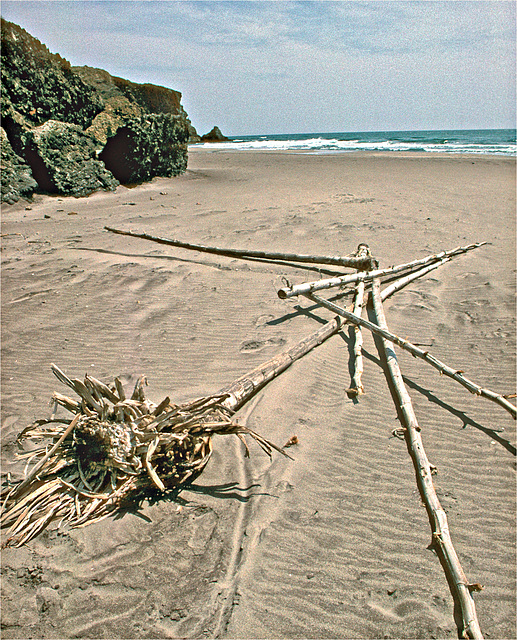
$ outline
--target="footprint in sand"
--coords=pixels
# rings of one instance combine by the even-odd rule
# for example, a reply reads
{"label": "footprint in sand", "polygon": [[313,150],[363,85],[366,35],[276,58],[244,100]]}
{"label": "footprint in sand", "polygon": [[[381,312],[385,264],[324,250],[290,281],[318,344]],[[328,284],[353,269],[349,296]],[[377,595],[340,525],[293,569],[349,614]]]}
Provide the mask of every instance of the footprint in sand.
{"label": "footprint in sand", "polygon": [[240,353],[251,353],[259,351],[264,349],[270,346],[276,345],[280,346],[286,343],[285,339],[281,338],[271,338],[267,340],[251,340],[243,342],[240,348]]}
{"label": "footprint in sand", "polygon": [[253,321],[256,327],[257,326],[264,326],[274,319],[274,315],[270,314],[266,314],[258,317]]}

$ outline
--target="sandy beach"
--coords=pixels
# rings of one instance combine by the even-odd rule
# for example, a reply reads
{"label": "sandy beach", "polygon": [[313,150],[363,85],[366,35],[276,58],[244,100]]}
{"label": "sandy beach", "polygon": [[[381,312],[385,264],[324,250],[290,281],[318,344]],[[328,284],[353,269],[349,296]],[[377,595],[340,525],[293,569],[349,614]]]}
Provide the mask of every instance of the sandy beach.
{"label": "sandy beach", "polygon": [[[166,395],[178,402],[213,393],[315,330],[333,315],[304,299],[279,300],[277,292],[285,277],[294,284],[337,273],[339,269],[234,259],[175,248],[105,232],[104,225],[207,245],[260,250],[345,255],[365,241],[383,268],[477,241],[491,243],[443,265],[386,301],[387,322],[393,332],[418,344],[483,387],[505,394],[515,393],[515,159],[496,156],[388,153],[314,154],[279,152],[225,152],[191,147],[187,174],[79,199],[45,196],[2,208],[2,471],[20,474],[24,463],[15,459],[17,434],[35,419],[49,416],[48,400],[54,391],[67,392],[49,370],[52,361],[73,378],[89,373],[108,383],[118,375],[129,389],[141,373],[148,377],[148,397],[158,402]],[[399,424],[371,334],[364,332],[364,396],[349,399],[350,329],[346,327],[270,383],[237,413],[239,421],[281,446],[294,434],[300,443],[290,449],[293,461],[274,454],[271,460],[251,441],[249,460],[236,436],[215,438],[213,458],[195,484],[181,493],[180,500],[143,505],[141,512],[68,531],[49,530],[22,547],[2,551],[2,638],[269,638],[458,638],[453,602],[438,556],[430,549],[431,533],[405,443],[391,433]],[[398,350],[400,365],[417,414],[427,455],[438,471],[433,480],[449,521],[452,539],[468,579],[485,587],[474,595],[481,629],[490,639],[515,639],[515,421],[500,406],[475,396],[424,363]]]}

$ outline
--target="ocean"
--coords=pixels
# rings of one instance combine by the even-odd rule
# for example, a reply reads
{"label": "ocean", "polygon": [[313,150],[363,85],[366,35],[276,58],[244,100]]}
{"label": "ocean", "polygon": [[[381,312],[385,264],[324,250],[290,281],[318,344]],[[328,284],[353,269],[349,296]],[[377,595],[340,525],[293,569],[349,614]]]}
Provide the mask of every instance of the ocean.
{"label": "ocean", "polygon": [[454,130],[363,132],[331,133],[289,134],[232,137],[229,142],[213,143],[202,143],[195,146],[225,150],[290,150],[311,153],[337,153],[361,151],[434,152],[453,154],[492,154],[506,156],[515,156],[517,152],[515,129],[497,129],[493,130]]}

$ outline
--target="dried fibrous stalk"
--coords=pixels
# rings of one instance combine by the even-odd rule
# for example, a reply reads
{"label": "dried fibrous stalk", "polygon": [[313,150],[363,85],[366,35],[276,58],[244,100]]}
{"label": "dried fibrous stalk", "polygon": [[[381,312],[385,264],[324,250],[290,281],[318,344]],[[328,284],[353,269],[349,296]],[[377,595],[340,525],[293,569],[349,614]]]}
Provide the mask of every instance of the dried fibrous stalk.
{"label": "dried fibrous stalk", "polygon": [[246,249],[228,249],[195,244],[177,240],[158,237],[145,233],[126,231],[105,226],[106,230],[116,234],[139,238],[170,246],[241,259],[253,258],[267,260],[275,260],[305,263],[334,265],[364,270],[371,270],[377,266],[377,262],[371,255],[369,250],[365,251],[364,247],[368,249],[367,245],[361,244],[355,253],[345,256],[328,256],[259,251]]}
{"label": "dried fibrous stalk", "polygon": [[232,421],[232,409],[222,403],[229,398],[227,393],[197,399],[187,403],[175,405],[167,398],[157,405],[146,399],[144,393],[145,377],[138,380],[131,399],[127,399],[116,382],[110,387],[87,375],[83,381],[68,378],[57,366],[51,365],[55,375],[79,395],[80,402],[55,394],[53,400],[75,413],[69,421],[40,420],[24,430],[18,438],[19,444],[52,443],[28,452],[33,465],[23,480],[3,488],[0,524],[6,531],[3,546],[19,546],[36,536],[51,522],[57,520],[72,527],[85,525],[110,515],[134,498],[141,496],[153,488],[163,492],[192,481],[202,472],[211,455],[213,434],[251,436],[269,456],[275,450],[287,456],[284,451],[255,432]]}
{"label": "dried fibrous stalk", "polygon": [[517,412],[516,406],[507,400],[505,396],[480,386],[464,376],[462,371],[452,368],[410,342],[373,323],[350,312],[329,301],[310,293],[306,293],[305,296],[312,301],[323,306],[354,324],[368,329],[373,333],[382,337],[387,340],[396,344],[413,355],[427,362],[442,374],[456,381],[472,393],[472,394],[484,397],[498,404],[510,413],[515,420]]}
{"label": "dried fibrous stalk", "polygon": [[487,244],[486,242],[481,242],[458,248],[449,251],[445,251],[410,262],[391,267],[352,274],[289,286],[279,289],[277,293],[281,299],[285,299],[300,295],[304,295],[316,291],[333,288],[360,281],[370,281],[375,277],[389,276],[398,273],[406,271],[412,271],[417,268],[436,262],[448,257],[453,257]]}
{"label": "dried fibrous stalk", "polygon": [[118,377],[110,387],[88,375],[83,380],[71,379],[54,364],[51,368],[58,379],[78,394],[79,402],[55,392],[51,402],[73,413],[73,419],[57,419],[54,412],[50,419],[40,419],[22,431],[18,437],[20,444],[37,440],[49,443],[20,455],[29,458],[24,481],[3,486],[0,526],[8,529],[3,545],[20,545],[34,537],[54,520],[71,527],[84,526],[113,514],[149,490],[170,490],[191,482],[201,473],[211,456],[213,435],[235,435],[242,439],[250,435],[270,457],[274,449],[288,458],[287,453],[255,432],[232,421],[231,416],[261,388],[300,358],[339,331],[344,321],[338,316],[301,341],[225,387],[216,394],[179,405],[173,404],[168,397],[156,405],[145,398],[145,376],[139,378],[129,399]]}
{"label": "dried fibrous stalk", "polygon": [[[469,583],[460,563],[451,539],[446,513],[440,503],[432,479],[433,468],[428,459],[423,446],[421,433],[409,394],[405,386],[395,353],[383,337],[378,337],[377,342],[379,353],[386,365],[385,371],[400,420],[404,428],[404,433],[415,471],[418,487],[427,511],[432,530],[432,545],[440,555],[454,597],[460,607],[462,618],[462,627],[460,631],[462,637],[482,640],[483,636],[478,621],[472,591],[479,590],[480,585]],[[387,330],[380,292],[380,282],[374,279],[372,290],[373,305],[377,323],[382,329]]]}

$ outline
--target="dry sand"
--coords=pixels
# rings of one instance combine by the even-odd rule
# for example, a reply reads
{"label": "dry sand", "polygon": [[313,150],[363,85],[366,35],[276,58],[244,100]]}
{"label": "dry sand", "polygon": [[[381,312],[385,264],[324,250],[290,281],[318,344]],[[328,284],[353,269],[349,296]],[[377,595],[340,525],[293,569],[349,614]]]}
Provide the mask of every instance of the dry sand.
{"label": "dry sand", "polygon": [[[192,149],[186,175],[80,199],[38,196],[32,204],[20,203],[3,209],[2,246],[2,471],[21,471],[13,443],[18,432],[35,418],[49,416],[47,403],[53,391],[67,392],[49,371],[52,361],[74,378],[88,372],[108,382],[117,374],[130,384],[143,372],[149,377],[148,395],[157,402],[167,393],[177,402],[213,392],[315,330],[330,315],[304,300],[281,301],[275,294],[283,275],[295,283],[319,278],[317,270],[189,252],[107,233],[104,225],[207,244],[267,250],[347,254],[366,241],[383,267],[481,240],[492,244],[455,259],[386,302],[387,321],[394,332],[429,347],[432,353],[483,386],[508,394],[515,390],[514,295],[515,247],[515,161],[498,157],[385,154],[320,155],[260,152],[230,153]],[[271,462],[254,443],[249,461],[236,437],[219,437],[209,466],[179,501],[143,506],[141,513],[62,533],[48,531],[24,547],[3,551],[2,638],[456,638],[453,603],[439,560],[428,547],[432,537],[404,442],[391,436],[398,422],[370,334],[365,335],[365,396],[349,400],[349,333],[347,328],[289,368],[241,410],[239,420],[280,445],[295,433],[299,439],[291,462],[276,454]],[[428,457],[439,468],[434,482],[449,519],[453,541],[468,578],[486,586],[475,598],[480,624],[487,638],[515,638],[515,422],[502,408],[474,395],[403,352],[399,359],[415,407]]]}

